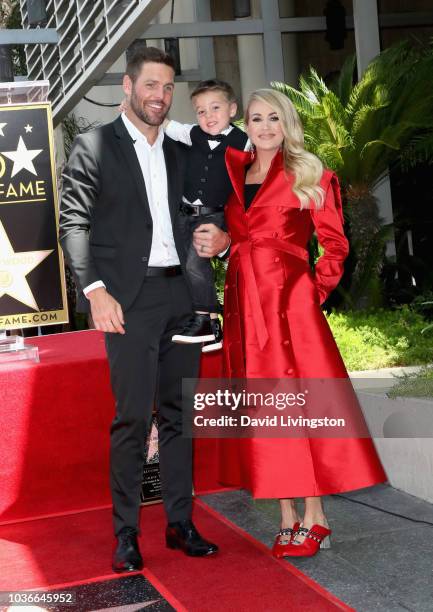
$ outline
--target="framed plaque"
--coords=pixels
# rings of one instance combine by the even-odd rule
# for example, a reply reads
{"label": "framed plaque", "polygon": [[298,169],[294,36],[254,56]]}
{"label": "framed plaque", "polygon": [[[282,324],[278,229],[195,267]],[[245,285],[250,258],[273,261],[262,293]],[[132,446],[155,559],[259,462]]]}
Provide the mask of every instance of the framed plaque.
{"label": "framed plaque", "polygon": [[141,492],[141,504],[157,503],[162,501],[159,465],[158,434],[157,421],[155,416],[152,421],[151,431],[146,441],[145,450],[145,459]]}
{"label": "framed plaque", "polygon": [[50,103],[14,103],[14,97],[9,104],[0,104],[0,330],[6,330],[63,323],[68,321],[67,303],[63,257],[57,240],[58,228],[58,208],[51,108]]}

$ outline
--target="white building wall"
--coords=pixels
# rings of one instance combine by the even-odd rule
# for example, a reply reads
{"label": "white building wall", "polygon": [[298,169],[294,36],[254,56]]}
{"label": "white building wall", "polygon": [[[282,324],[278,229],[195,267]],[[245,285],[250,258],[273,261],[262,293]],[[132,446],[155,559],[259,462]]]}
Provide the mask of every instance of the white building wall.
{"label": "white building wall", "polygon": [[[262,35],[246,35],[237,37],[240,75],[241,79],[242,101],[243,107],[246,107],[251,92],[257,89],[270,86],[266,79],[263,46],[263,39]],[[251,0],[251,18],[261,18],[260,4],[259,0]]]}

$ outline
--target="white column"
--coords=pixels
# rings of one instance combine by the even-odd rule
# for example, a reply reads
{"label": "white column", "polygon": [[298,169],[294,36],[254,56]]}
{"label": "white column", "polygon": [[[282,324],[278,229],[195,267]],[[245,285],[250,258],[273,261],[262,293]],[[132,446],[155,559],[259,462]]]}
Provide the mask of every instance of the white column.
{"label": "white column", "polygon": [[[213,39],[212,37],[205,37],[201,38],[198,38],[198,64],[201,74],[202,80],[208,80],[216,77],[215,61]],[[210,0],[196,0],[196,15],[198,23],[201,21],[208,22],[212,21],[210,6]]]}
{"label": "white column", "polygon": [[369,62],[380,53],[380,43],[377,0],[353,0],[353,11],[355,31],[355,38],[357,58],[358,74],[362,75]]}
{"label": "white column", "polygon": [[[285,33],[281,35],[282,48],[284,63],[284,82],[294,87],[298,87],[299,73],[299,65],[296,33]],[[280,12],[280,18],[295,17],[295,11],[294,0],[279,0]]]}
{"label": "white column", "polygon": [[[245,109],[250,94],[256,89],[270,86],[266,79],[262,35],[243,35],[245,36],[237,36],[239,65],[241,85],[242,101],[243,106]],[[258,8],[258,0],[251,0],[252,16],[256,18],[260,15]]]}
{"label": "white column", "polygon": [[[184,123],[193,123],[197,120],[190,101],[190,86],[188,82],[177,82],[175,86],[175,91],[169,117]],[[199,39],[187,38],[180,38],[179,45],[181,60],[181,71],[194,70],[200,66],[199,49]],[[174,7],[174,23],[190,23],[198,20],[198,13],[196,5],[196,0],[182,0],[182,2],[175,2]],[[171,2],[168,2],[160,12],[156,16],[154,23],[159,24],[165,24],[170,23],[171,9]],[[155,40],[148,40],[148,45],[164,49],[164,39],[157,39]]]}
{"label": "white column", "polygon": [[266,79],[269,83],[273,81],[284,81],[284,66],[281,35],[279,27],[279,4],[278,0],[261,0],[261,13],[264,29],[263,42],[265,62]]}
{"label": "white column", "polygon": [[[360,79],[369,62],[380,53],[380,41],[378,15],[377,4],[377,0],[353,0],[353,13],[354,19],[358,74]],[[391,191],[389,176],[386,176],[380,185],[375,189],[374,194],[378,198],[379,213],[385,224],[393,222],[393,215]],[[387,245],[387,254],[390,258],[396,255],[395,241],[394,238]]]}

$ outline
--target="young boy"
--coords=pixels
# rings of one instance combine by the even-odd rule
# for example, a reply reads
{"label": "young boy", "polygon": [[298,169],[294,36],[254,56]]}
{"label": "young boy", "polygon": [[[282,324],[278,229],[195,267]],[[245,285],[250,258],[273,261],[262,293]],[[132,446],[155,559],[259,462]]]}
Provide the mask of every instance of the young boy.
{"label": "young boy", "polygon": [[185,327],[177,334],[172,337],[173,342],[182,343],[193,343],[204,342],[203,353],[222,348],[222,332],[217,313],[220,309],[217,298],[212,267],[209,259],[200,257],[192,244],[193,232],[200,224],[209,223],[222,227],[224,222],[224,207],[232,188],[225,164],[225,151],[228,146],[242,150],[246,149],[248,145],[247,134],[230,123],[237,113],[237,105],[233,89],[228,83],[215,79],[200,82],[191,94],[191,100],[197,117],[198,125],[181,124],[170,120],[165,129],[168,136],[187,145],[187,164],[181,220],[188,245],[186,269],[192,292],[194,312]]}

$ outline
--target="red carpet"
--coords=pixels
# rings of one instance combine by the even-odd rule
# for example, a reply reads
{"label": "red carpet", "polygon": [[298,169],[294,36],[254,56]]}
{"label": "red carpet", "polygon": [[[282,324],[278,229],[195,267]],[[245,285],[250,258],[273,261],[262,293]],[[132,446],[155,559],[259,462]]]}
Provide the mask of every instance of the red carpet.
{"label": "red carpet", "polygon": [[[102,333],[89,331],[27,339],[29,343],[40,346],[41,364],[13,363],[0,368],[0,387],[2,391],[0,421],[0,590],[29,589],[87,583],[116,577],[110,573],[112,533],[108,476],[108,434],[113,408]],[[145,575],[176,610],[198,611],[227,610],[285,610],[321,612],[348,608],[289,564],[273,560],[269,550],[197,501],[194,518],[200,530],[220,545],[222,553],[208,559],[191,559],[176,551],[167,551],[163,539],[165,516],[161,505],[145,507],[142,513],[143,525],[149,528],[141,540],[146,562]],[[194,479],[196,493],[222,490],[217,480],[217,448],[215,440],[203,439],[195,444]],[[219,377],[221,369],[220,355],[208,355],[202,362],[202,377]]]}
{"label": "red carpet", "polygon": [[[144,507],[142,514],[142,530],[147,524],[153,527],[141,537],[141,545],[146,563],[145,576],[158,587],[190,612],[221,610],[305,611],[324,612],[350,609],[287,563],[274,560],[266,548],[198,502],[195,503],[194,520],[201,531],[220,545],[220,553],[214,557],[199,559],[186,557],[180,552],[166,549],[163,540],[165,517],[161,505]],[[0,590],[13,590],[65,585],[100,578],[109,578],[111,547],[111,516],[108,509],[0,526],[0,565],[3,570],[0,579]]]}
{"label": "red carpet", "polygon": [[[109,430],[114,408],[102,332],[86,331],[26,339],[27,343],[40,346],[41,364],[17,362],[2,366],[0,370],[0,467],[0,523],[63,512],[73,512],[105,506],[111,503],[108,480]],[[216,478],[215,440],[200,440],[201,461],[196,465],[194,482],[196,492],[221,490]],[[211,354],[202,359],[202,375],[206,377],[219,377],[221,369],[221,355]]]}
{"label": "red carpet", "polygon": [[201,495],[224,491],[235,490],[235,487],[223,487],[218,480],[218,439],[196,439],[194,442],[194,487],[195,493]]}
{"label": "red carpet", "polygon": [[[211,493],[224,490],[232,490],[234,487],[225,488],[218,482],[218,439],[207,439],[203,438],[194,440],[194,486],[196,494],[202,494]],[[201,378],[218,378],[222,376],[222,350],[214,353],[209,353],[202,356],[201,367],[200,374]]]}

